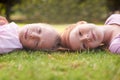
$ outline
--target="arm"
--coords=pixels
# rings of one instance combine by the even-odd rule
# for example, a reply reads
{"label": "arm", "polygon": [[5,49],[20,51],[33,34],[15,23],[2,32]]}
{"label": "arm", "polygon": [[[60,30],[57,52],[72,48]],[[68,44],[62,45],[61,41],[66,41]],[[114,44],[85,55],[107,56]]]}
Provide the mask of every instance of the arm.
{"label": "arm", "polygon": [[120,14],[113,14],[109,17],[108,18],[105,22],[105,25],[109,25],[114,24],[120,25]]}
{"label": "arm", "polygon": [[119,54],[120,54],[120,37],[116,38],[111,42],[111,43],[109,47],[109,49],[112,53]]}
{"label": "arm", "polygon": [[6,18],[1,16],[0,17],[0,26],[7,24],[8,24],[8,22]]}

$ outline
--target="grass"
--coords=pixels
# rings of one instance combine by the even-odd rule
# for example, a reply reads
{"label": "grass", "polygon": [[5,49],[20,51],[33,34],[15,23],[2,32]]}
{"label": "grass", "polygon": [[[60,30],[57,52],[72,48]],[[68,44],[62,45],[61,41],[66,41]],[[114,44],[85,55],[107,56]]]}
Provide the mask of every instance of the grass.
{"label": "grass", "polygon": [[[0,80],[120,80],[120,55],[111,54],[111,53],[107,51],[97,50],[88,51],[80,52],[59,52],[61,51],[56,52],[52,52],[36,51],[29,51],[21,50],[19,51],[15,51],[8,54],[1,55],[0,58]],[[62,25],[59,27],[56,25],[52,25],[58,30],[64,30],[60,27],[63,26],[62,28],[63,28],[67,25]]]}

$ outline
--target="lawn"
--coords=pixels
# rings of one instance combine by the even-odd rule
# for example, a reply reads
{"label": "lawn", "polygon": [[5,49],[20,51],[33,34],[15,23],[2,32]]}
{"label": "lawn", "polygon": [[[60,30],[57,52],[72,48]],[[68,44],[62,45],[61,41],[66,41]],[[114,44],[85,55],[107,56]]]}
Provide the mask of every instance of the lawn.
{"label": "lawn", "polygon": [[[110,52],[101,50],[95,50],[79,52],[67,52],[69,51],[63,52],[59,52],[61,51],[56,52],[52,52],[36,51],[28,51],[23,50],[19,51],[15,51],[8,54],[2,55],[0,57],[0,80],[120,80],[120,55],[111,54]],[[65,25],[53,25],[57,31],[61,32],[67,24]]]}

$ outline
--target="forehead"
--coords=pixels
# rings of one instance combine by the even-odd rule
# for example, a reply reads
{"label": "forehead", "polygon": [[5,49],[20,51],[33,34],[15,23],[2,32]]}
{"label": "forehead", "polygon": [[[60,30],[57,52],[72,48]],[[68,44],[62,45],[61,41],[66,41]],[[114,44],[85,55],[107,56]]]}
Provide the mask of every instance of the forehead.
{"label": "forehead", "polygon": [[[48,36],[44,36],[43,39],[40,41],[40,44],[38,46],[37,49],[51,49],[54,48],[57,44],[56,42],[58,42],[56,41],[57,40],[57,36],[56,35],[51,35],[52,36],[48,35]],[[50,37],[49,36],[50,36]]]}
{"label": "forehead", "polygon": [[78,32],[81,31],[83,32],[87,30],[87,31],[95,27],[91,24],[77,24],[79,25],[75,25],[77,26],[71,30],[70,34],[74,35],[72,34],[77,35]]}

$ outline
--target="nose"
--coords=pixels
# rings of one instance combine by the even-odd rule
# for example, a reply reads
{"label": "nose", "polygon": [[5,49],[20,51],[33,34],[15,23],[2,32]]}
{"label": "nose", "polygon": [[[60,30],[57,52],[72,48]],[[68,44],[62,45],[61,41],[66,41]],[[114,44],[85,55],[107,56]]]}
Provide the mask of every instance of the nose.
{"label": "nose", "polygon": [[89,35],[87,34],[85,35],[84,35],[81,37],[80,38],[81,41],[90,41]]}
{"label": "nose", "polygon": [[39,38],[40,37],[36,32],[32,32],[29,37],[33,39],[34,38]]}

